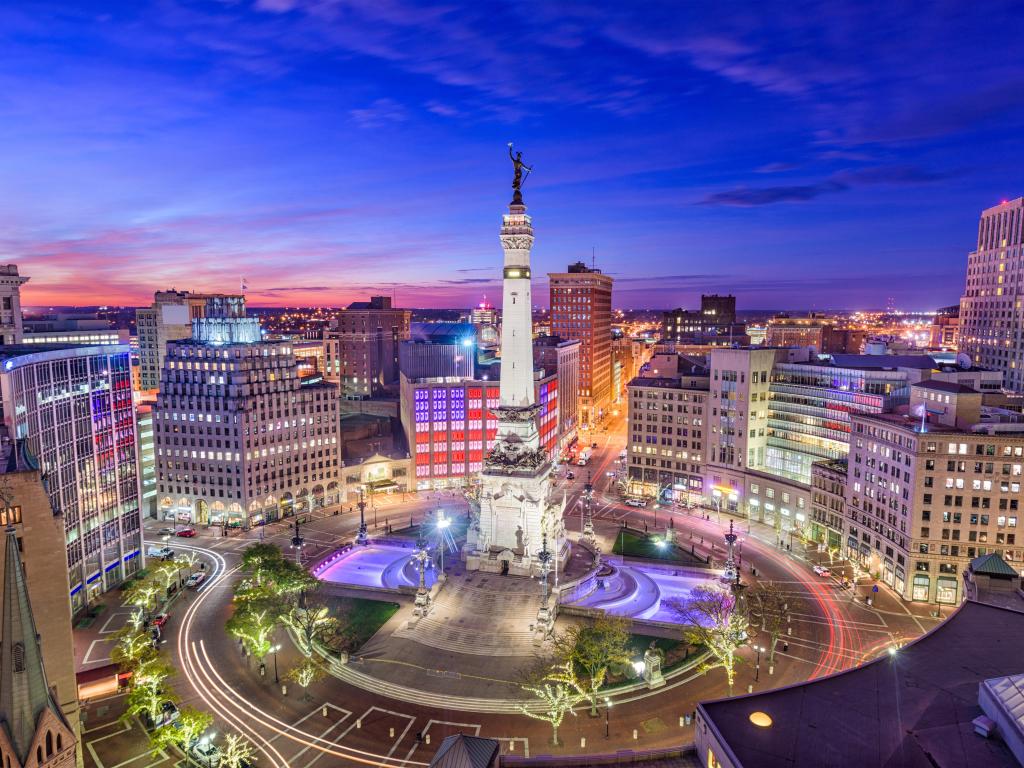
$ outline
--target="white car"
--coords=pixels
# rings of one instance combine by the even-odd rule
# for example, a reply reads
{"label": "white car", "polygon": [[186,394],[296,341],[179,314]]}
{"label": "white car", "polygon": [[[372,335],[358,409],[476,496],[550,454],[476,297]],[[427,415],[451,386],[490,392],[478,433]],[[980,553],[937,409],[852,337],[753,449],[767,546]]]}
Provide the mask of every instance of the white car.
{"label": "white car", "polygon": [[815,565],[812,570],[819,576],[823,577],[827,577],[831,575],[830,569],[826,567],[819,565]]}
{"label": "white car", "polygon": [[646,507],[647,501],[643,499],[631,498],[632,499],[627,499],[625,503],[629,506],[636,507]]}
{"label": "white car", "polygon": [[189,588],[193,588],[198,586],[205,580],[206,576],[205,572],[197,572],[190,575],[184,585]]}

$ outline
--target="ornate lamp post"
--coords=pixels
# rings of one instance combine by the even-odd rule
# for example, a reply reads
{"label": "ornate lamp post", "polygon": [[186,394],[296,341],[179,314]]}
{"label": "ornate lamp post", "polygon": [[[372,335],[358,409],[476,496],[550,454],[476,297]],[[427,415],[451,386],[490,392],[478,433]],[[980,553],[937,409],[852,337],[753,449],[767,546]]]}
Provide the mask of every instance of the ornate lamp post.
{"label": "ornate lamp post", "polygon": [[548,576],[550,569],[550,561],[552,556],[547,547],[547,536],[544,532],[542,540],[542,547],[537,556],[540,563],[542,590],[542,597],[541,606],[538,613],[537,625],[535,633],[535,642],[539,643],[544,641],[553,633],[554,615],[550,605],[550,594]]}
{"label": "ornate lamp post", "polygon": [[369,544],[365,516],[365,508],[366,504],[362,488],[360,488],[358,506],[360,513],[360,523],[357,535],[357,543],[364,546]]}
{"label": "ornate lamp post", "polygon": [[300,534],[300,525],[297,516],[294,522],[294,534],[291,543],[292,547],[295,549],[296,557],[296,563],[301,565],[301,550],[305,541]]}
{"label": "ornate lamp post", "polygon": [[429,556],[426,544],[421,527],[416,544],[417,550],[414,556],[417,561],[419,573],[419,583],[414,602],[414,615],[419,616],[426,616],[430,609],[430,598],[425,583],[425,570],[426,562]]}
{"label": "ornate lamp post", "polygon": [[592,511],[593,487],[590,470],[588,473],[587,481],[584,488],[582,539],[592,545],[596,544],[596,538],[593,526]]}
{"label": "ornate lamp post", "polygon": [[725,568],[722,580],[726,582],[732,582],[736,580],[738,576],[734,556],[734,546],[739,536],[733,531],[733,521],[730,521],[730,525],[729,532],[725,534],[724,538],[726,543],[727,555],[725,563]]}

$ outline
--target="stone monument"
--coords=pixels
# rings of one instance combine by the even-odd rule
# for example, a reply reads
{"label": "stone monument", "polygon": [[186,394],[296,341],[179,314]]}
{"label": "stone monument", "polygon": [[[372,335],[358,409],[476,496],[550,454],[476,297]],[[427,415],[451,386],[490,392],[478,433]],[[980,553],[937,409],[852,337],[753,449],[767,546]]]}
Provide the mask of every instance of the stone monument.
{"label": "stone monument", "polygon": [[542,567],[540,555],[546,537],[553,566],[558,569],[568,555],[563,521],[564,499],[553,499],[551,484],[552,463],[539,438],[537,419],[541,406],[535,401],[532,338],[532,310],[530,253],[534,239],[531,219],[523,202],[521,188],[531,169],[522,162],[520,152],[513,155],[510,143],[509,153],[514,169],[512,202],[503,218],[500,237],[504,252],[501,342],[500,399],[494,412],[498,419],[497,442],[485,458],[480,477],[479,508],[474,517],[466,547],[466,569],[522,576],[540,576]]}

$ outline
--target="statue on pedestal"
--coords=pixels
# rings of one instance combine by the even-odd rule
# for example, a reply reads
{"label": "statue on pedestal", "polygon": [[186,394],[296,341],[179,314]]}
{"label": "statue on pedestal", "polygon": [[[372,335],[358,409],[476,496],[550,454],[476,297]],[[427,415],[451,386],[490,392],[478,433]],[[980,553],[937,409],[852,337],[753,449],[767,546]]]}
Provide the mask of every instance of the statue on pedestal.
{"label": "statue on pedestal", "polygon": [[[512,186],[514,191],[513,204],[522,204],[521,188],[529,174],[533,170],[532,166],[527,165],[521,160],[522,151],[513,153],[513,143],[509,141],[509,156],[513,163],[514,170],[514,174]],[[522,173],[525,167],[526,173]]]}

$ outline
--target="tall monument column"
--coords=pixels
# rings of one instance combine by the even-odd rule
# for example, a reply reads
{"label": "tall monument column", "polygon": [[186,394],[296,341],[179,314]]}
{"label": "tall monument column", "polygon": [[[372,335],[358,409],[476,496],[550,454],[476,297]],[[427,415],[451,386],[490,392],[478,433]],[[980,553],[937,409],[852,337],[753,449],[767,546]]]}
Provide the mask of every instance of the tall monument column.
{"label": "tall monument column", "polygon": [[532,311],[530,253],[534,239],[531,219],[527,214],[521,191],[522,183],[532,169],[521,161],[521,153],[513,153],[510,145],[509,153],[514,167],[513,198],[502,221],[500,237],[504,253],[500,388],[499,406],[493,411],[499,420],[495,447],[486,456],[480,478],[480,512],[467,546],[466,560],[467,568],[514,575],[532,576],[541,573],[541,554],[545,536],[551,547],[550,558],[558,565],[567,555],[562,518],[564,500],[551,499],[551,461],[540,444],[537,419],[540,408],[534,398],[534,369],[532,343]]}

